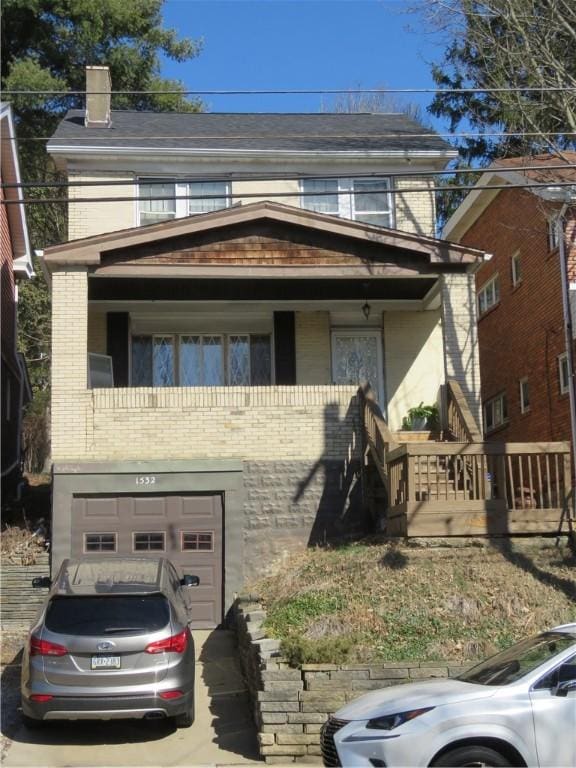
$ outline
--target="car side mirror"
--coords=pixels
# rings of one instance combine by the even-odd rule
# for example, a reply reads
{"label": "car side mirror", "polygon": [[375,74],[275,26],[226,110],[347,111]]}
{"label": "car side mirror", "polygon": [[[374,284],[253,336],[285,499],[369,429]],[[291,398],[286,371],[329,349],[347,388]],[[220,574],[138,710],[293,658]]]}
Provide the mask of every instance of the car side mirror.
{"label": "car side mirror", "polygon": [[200,580],[198,576],[194,575],[185,575],[180,581],[180,585],[187,587],[192,587],[199,586]]}
{"label": "car side mirror", "polygon": [[32,580],[32,588],[51,588],[52,581],[50,577],[37,577]]}
{"label": "car side mirror", "polygon": [[576,680],[567,680],[559,683],[553,690],[553,695],[560,697],[565,697],[571,692],[576,692]]}

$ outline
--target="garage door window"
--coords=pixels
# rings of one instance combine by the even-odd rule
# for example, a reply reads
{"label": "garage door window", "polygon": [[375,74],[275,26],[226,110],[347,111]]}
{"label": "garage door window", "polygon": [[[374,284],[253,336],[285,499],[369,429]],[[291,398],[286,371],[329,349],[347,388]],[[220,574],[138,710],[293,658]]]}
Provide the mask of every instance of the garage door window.
{"label": "garage door window", "polygon": [[182,551],[213,551],[213,532],[193,532],[183,531],[181,535],[182,537]]}
{"label": "garage door window", "polygon": [[165,550],[165,532],[137,532],[133,534],[133,552],[154,551],[156,552]]}
{"label": "garage door window", "polygon": [[117,552],[117,539],[115,533],[84,533],[84,553],[99,552]]}

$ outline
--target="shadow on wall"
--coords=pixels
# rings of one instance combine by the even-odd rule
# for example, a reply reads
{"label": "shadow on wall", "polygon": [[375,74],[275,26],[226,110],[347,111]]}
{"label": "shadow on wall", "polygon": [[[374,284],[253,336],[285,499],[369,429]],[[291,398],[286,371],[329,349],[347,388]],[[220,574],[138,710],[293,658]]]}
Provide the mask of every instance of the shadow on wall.
{"label": "shadow on wall", "polygon": [[319,473],[323,478],[323,485],[314,521],[309,535],[308,546],[323,546],[361,537],[371,532],[372,524],[363,504],[361,482],[361,425],[358,397],[353,397],[349,404],[344,418],[340,419],[340,412],[338,403],[326,404],[324,411],[324,453],[314,464],[305,478],[298,484],[298,488],[292,500],[296,504],[302,500],[311,484]]}

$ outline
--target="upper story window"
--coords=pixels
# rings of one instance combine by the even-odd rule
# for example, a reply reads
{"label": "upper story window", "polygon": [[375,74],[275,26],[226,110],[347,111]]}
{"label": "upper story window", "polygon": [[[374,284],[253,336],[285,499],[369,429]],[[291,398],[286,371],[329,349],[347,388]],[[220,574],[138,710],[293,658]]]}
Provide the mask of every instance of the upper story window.
{"label": "upper story window", "polygon": [[139,221],[141,225],[182,217],[189,215],[209,212],[229,207],[231,203],[230,196],[231,192],[229,182],[223,181],[205,181],[186,183],[171,180],[151,179],[140,179],[139,184]]}
{"label": "upper story window", "polygon": [[337,215],[342,217],[380,226],[393,227],[393,210],[389,179],[359,179],[305,179],[301,180],[302,207],[316,212]]}
{"label": "upper story window", "polygon": [[520,407],[521,413],[525,413],[529,411],[530,407],[530,402],[529,381],[527,377],[526,377],[519,380]]}
{"label": "upper story window", "polygon": [[271,339],[269,334],[186,334],[178,335],[157,334],[153,335],[137,335],[132,337],[132,385],[161,387],[186,386],[259,386],[271,384]]}
{"label": "upper story window", "polygon": [[522,280],[521,262],[520,252],[518,251],[512,255],[511,260],[511,273],[513,286],[517,286]]}
{"label": "upper story window", "polygon": [[499,275],[495,275],[478,291],[478,310],[480,315],[485,313],[499,302],[500,298]]}
{"label": "upper story window", "polygon": [[566,394],[569,390],[570,383],[569,370],[568,358],[566,352],[558,357],[559,377],[559,386],[561,394]]}
{"label": "upper story window", "polygon": [[495,397],[490,399],[484,403],[484,417],[485,431],[490,432],[505,424],[508,420],[507,399],[505,394],[501,393]]}

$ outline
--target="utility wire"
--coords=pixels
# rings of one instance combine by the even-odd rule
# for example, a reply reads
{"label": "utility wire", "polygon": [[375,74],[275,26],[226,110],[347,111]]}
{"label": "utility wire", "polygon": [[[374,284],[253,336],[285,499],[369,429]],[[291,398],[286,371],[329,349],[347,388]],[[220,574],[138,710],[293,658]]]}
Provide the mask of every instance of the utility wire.
{"label": "utility wire", "polygon": [[[303,197],[333,197],[342,195],[355,196],[382,194],[402,195],[416,193],[467,191],[547,188],[551,186],[550,182],[536,182],[523,184],[458,185],[423,187],[416,187],[404,189],[360,190],[353,190],[329,192],[282,192],[274,193],[270,192],[229,195],[218,194],[212,195],[196,195],[132,196],[105,197],[89,198],[28,198],[20,200],[2,200],[1,203],[7,205],[28,205],[62,203],[74,204],[146,201],[205,200],[210,200],[214,199],[232,201],[236,198],[249,199],[255,198],[259,199]],[[568,182],[554,182],[554,187],[563,188],[574,188],[574,183]]]}
{"label": "utility wire", "polygon": [[273,181],[296,180],[373,179],[401,178],[399,179],[414,177],[419,178],[462,174],[483,174],[489,171],[506,174],[550,170],[556,171],[573,170],[576,174],[576,161],[575,163],[528,165],[508,167],[489,167],[469,169],[450,169],[438,171],[427,171],[413,170],[386,172],[351,173],[347,174],[337,173],[310,174],[300,173],[242,174],[200,174],[196,176],[169,177],[145,176],[122,179],[108,179],[96,181],[83,180],[73,181],[41,181],[0,183],[2,189],[107,187],[128,186],[136,183],[156,186],[169,183],[180,184],[210,182]]}
{"label": "utility wire", "polygon": [[534,87],[465,88],[392,88],[342,89],[252,89],[178,90],[174,89],[164,90],[118,90],[104,91],[70,90],[5,90],[3,94],[21,96],[30,95],[73,96],[98,95],[194,95],[198,96],[213,95],[329,95],[354,94],[433,94],[442,93],[453,94],[517,92],[522,93],[567,92],[576,91],[576,87],[570,86],[541,86]]}

